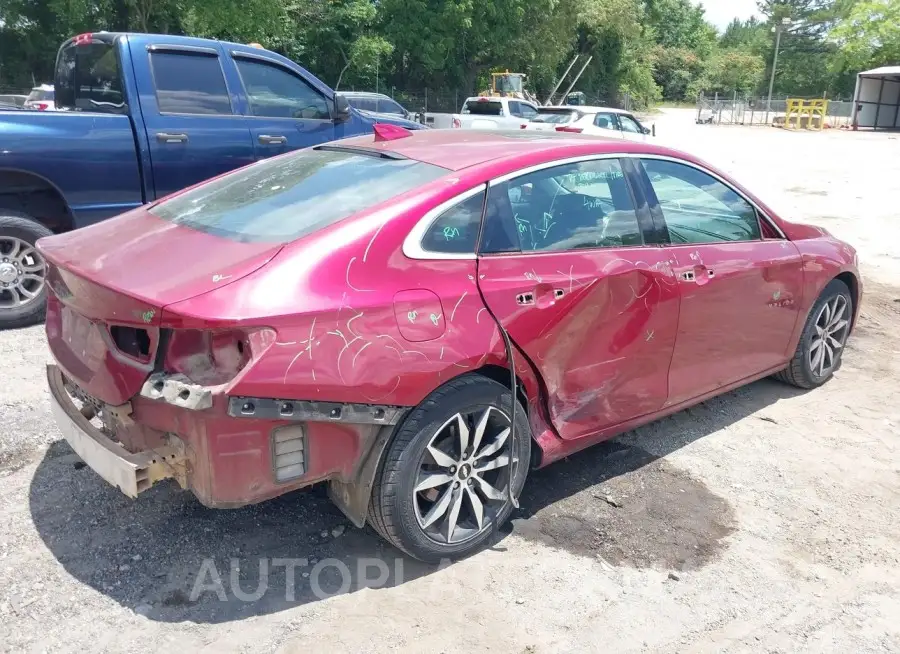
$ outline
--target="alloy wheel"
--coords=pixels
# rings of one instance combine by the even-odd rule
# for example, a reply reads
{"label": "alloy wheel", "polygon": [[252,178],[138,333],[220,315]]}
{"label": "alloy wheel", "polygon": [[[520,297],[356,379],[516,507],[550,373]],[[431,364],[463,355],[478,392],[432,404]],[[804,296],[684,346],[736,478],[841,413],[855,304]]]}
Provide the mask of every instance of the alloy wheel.
{"label": "alloy wheel", "polygon": [[429,441],[418,467],[413,494],[416,516],[419,526],[430,539],[443,544],[457,544],[473,539],[490,527],[507,501],[512,446],[510,418],[496,407],[482,408],[456,413],[439,427]]}
{"label": "alloy wheel", "polygon": [[36,300],[40,295],[45,283],[46,267],[44,260],[33,245],[19,238],[0,235],[0,309],[14,309],[28,304]]}
{"label": "alloy wheel", "polygon": [[845,296],[839,294],[826,302],[821,309],[815,323],[815,331],[810,342],[808,357],[811,372],[819,378],[825,377],[833,371],[838,361],[849,332],[849,323],[848,302]]}

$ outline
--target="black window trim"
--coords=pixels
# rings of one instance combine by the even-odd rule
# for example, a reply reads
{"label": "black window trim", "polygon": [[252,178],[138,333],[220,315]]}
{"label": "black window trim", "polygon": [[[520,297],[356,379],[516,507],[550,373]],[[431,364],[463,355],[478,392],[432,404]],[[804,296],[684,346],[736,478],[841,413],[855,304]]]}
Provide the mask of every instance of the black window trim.
{"label": "black window trim", "polygon": [[[235,108],[232,99],[232,94],[219,52],[212,48],[206,48],[191,46],[171,45],[148,45],[148,65],[157,106],[157,113],[162,116],[187,116],[209,118],[224,118],[231,119],[242,116],[235,113]],[[182,54],[190,56],[198,56],[216,59],[220,69],[230,110],[229,114],[218,114],[162,111],[160,107],[156,72],[151,55],[155,53],[164,54]]]}
{"label": "black window trim", "polygon": [[[423,216],[413,227],[407,235],[402,244],[402,251],[405,256],[411,259],[422,260],[475,260],[477,256],[474,251],[470,253],[457,253],[435,252],[427,250],[423,247],[422,242],[427,232],[435,221],[447,211],[478,194],[483,193],[486,199],[490,186],[486,183],[482,183],[460,193],[446,201],[427,211]],[[483,222],[484,206],[481,213]]]}
{"label": "black window trim", "polygon": [[295,71],[281,62],[260,54],[235,50],[231,50],[230,53],[233,59],[246,59],[258,63],[268,64],[278,68],[299,80],[303,84],[307,86],[311,91],[322,97],[329,113],[329,118],[303,118],[259,116],[252,114],[252,102],[240,69],[236,61],[234,66],[241,84],[241,89],[247,102],[247,113],[245,117],[249,119],[274,120],[288,120],[292,121],[305,120],[327,122],[334,122],[333,102]]}
{"label": "black window trim", "polygon": [[[649,159],[667,161],[687,166],[712,177],[737,195],[754,208],[760,230],[760,236],[759,240],[743,241],[735,241],[735,243],[746,243],[761,242],[774,239],[766,239],[762,221],[773,230],[779,240],[789,240],[785,234],[759,205],[721,176],[704,167],[684,159],[665,155],[651,154],[630,154],[631,158],[638,159],[635,163],[641,172],[645,187],[644,192],[651,205],[651,210],[659,211],[663,221],[665,221],[664,213],[654,189],[641,163],[641,159]],[[677,246],[682,244],[673,244],[668,236],[668,227],[666,226],[665,233],[668,239],[665,245]],[[722,241],[719,245],[728,243],[728,241]]]}
{"label": "black window trim", "polygon": [[521,250],[509,252],[498,252],[494,253],[482,252],[478,256],[506,256],[519,255],[540,256],[579,253],[602,252],[614,249],[645,249],[659,246],[656,229],[650,214],[642,211],[638,202],[638,198],[628,167],[630,162],[626,161],[636,155],[625,153],[606,153],[600,154],[579,156],[547,162],[516,171],[491,180],[488,184],[489,188],[508,182],[519,177],[551,168],[578,163],[614,159],[618,161],[624,177],[633,206],[639,229],[644,242],[640,245],[601,246],[559,250],[535,250],[531,251]]}

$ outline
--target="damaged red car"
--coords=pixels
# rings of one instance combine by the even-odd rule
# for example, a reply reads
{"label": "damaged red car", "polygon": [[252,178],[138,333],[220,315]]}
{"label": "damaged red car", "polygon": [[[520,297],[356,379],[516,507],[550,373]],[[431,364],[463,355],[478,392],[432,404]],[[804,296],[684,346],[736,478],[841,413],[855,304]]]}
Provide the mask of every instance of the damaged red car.
{"label": "damaged red car", "polygon": [[858,312],[862,293],[855,250],[820,228],[787,222],[730,177],[684,153],[649,144],[541,132],[420,131],[379,126],[375,134],[313,147],[245,167],[104,223],[38,241],[51,289],[45,330],[56,362],[47,369],[54,413],[65,439],[93,470],[132,498],[170,477],[209,507],[241,507],[324,481],[335,504],[358,526],[369,523],[392,544],[423,561],[462,556],[482,547],[495,527],[508,517],[531,469],[769,374],[802,388],[818,387],[834,374]]}

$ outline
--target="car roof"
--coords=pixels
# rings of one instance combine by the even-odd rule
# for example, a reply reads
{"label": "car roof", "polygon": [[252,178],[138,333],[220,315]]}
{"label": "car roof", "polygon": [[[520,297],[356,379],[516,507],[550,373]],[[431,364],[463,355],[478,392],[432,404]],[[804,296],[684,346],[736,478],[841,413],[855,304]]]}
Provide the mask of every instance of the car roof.
{"label": "car roof", "polygon": [[631,114],[631,112],[623,109],[600,106],[559,105],[553,105],[551,106],[542,106],[537,109],[550,109],[557,110],[568,109],[578,111],[585,113],[593,113],[604,112],[620,114]]}
{"label": "car roof", "polygon": [[381,93],[358,91],[340,91],[339,94],[344,96],[369,97],[373,98],[377,98],[392,99],[386,95]]}
{"label": "car roof", "polygon": [[605,137],[563,133],[515,130],[488,130],[432,129],[410,131],[408,136],[388,140],[376,141],[372,134],[340,140],[339,146],[361,148],[372,151],[389,153],[456,171],[494,161],[542,153],[545,160],[550,161],[567,157],[608,153],[665,154],[693,161],[688,155],[656,145]]}

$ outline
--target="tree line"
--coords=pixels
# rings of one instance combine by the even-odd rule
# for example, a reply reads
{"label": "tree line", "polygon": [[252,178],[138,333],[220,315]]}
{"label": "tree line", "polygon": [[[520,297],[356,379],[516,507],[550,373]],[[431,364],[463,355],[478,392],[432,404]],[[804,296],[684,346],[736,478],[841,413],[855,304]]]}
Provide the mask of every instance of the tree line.
{"label": "tree line", "polygon": [[687,0],[0,0],[0,87],[26,87],[51,80],[57,47],[71,35],[91,31],[135,31],[192,35],[246,43],[257,42],[302,64],[335,88],[373,89],[378,78],[381,88],[416,89],[458,89],[463,95],[485,88],[491,71],[507,69],[528,74],[528,87],[543,98],[575,54],[594,57],[575,88],[600,101],[615,102],[626,92],[640,106],[663,100],[690,101],[700,92],[752,94],[766,92],[774,52],[775,28],[787,17],[791,24],[783,26],[775,92],[800,96],[846,96],[852,92],[856,71],[870,67],[900,63],[900,0],[759,0],[761,19],[735,20],[720,34],[706,19],[704,9]]}

